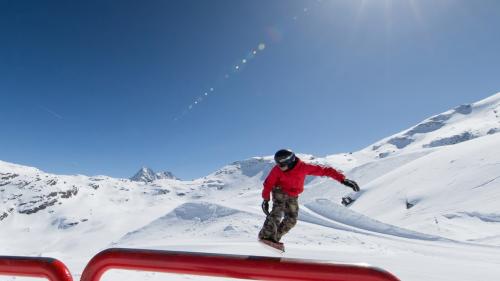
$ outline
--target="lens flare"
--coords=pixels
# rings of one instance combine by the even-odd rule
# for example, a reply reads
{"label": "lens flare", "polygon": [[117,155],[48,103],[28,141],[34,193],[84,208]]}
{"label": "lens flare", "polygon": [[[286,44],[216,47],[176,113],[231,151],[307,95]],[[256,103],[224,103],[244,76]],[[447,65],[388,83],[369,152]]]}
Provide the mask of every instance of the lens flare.
{"label": "lens flare", "polygon": [[[268,41],[262,41],[255,45],[249,51],[243,58],[239,58],[229,69],[226,69],[226,73],[222,77],[224,82],[235,76],[240,75],[246,67],[247,64],[251,64],[256,58],[259,53],[264,51],[268,47],[266,43],[273,44],[282,41],[286,30],[283,29],[282,25],[280,29],[275,25],[273,25],[266,29]],[[209,94],[215,93],[215,87],[211,87],[206,90],[199,93],[197,97],[194,97],[190,104],[182,110],[182,114],[180,114],[173,119],[175,121],[179,121],[189,114],[193,109],[201,104],[204,99],[208,99]],[[301,12],[300,8],[294,15],[289,15],[288,20],[294,22],[294,26],[299,23],[303,19],[308,17],[306,16],[318,7],[304,7]],[[362,12],[365,0],[361,0],[361,6],[359,14]],[[315,0],[320,4],[323,0]],[[216,85],[222,87],[224,84]],[[215,96],[214,94],[209,96]]]}

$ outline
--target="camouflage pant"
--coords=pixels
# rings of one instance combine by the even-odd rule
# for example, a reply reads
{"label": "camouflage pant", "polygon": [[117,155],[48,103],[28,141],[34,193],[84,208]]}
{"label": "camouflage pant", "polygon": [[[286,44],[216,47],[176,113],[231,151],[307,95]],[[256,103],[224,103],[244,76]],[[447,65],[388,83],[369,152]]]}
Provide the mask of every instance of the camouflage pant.
{"label": "camouflage pant", "polygon": [[285,234],[296,225],[299,210],[298,197],[294,197],[290,196],[284,192],[279,187],[273,189],[272,194],[273,205],[270,214],[266,219],[262,228],[259,234],[259,239],[270,239],[278,242],[284,234]]}

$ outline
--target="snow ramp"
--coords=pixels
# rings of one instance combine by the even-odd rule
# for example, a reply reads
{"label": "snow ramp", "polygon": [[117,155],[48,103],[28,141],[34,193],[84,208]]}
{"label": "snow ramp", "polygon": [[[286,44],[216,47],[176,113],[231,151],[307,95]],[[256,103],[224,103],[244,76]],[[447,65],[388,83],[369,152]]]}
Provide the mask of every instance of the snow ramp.
{"label": "snow ramp", "polygon": [[305,204],[299,214],[299,220],[306,222],[340,230],[353,232],[368,235],[378,235],[378,234],[394,236],[410,239],[427,240],[425,241],[449,240],[444,238],[417,232],[381,222],[334,203],[327,199],[316,199],[315,201]]}
{"label": "snow ramp", "polygon": [[170,241],[178,241],[186,239],[193,241],[202,238],[202,240],[208,237],[224,239],[233,239],[255,237],[255,233],[260,223],[259,218],[252,214],[242,211],[207,202],[199,201],[185,203],[180,205],[167,214],[155,220],[143,227],[134,231],[128,233],[120,239],[117,243],[113,243],[112,246],[131,246],[160,245]]}

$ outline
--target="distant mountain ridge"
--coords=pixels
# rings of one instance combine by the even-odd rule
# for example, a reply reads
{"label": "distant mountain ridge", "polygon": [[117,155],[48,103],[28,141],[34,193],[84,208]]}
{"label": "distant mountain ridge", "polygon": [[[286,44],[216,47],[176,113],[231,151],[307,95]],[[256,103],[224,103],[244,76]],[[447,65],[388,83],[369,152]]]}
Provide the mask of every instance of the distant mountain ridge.
{"label": "distant mountain ridge", "polygon": [[470,104],[463,104],[453,109],[431,117],[408,129],[384,139],[362,150],[368,152],[375,153],[377,158],[383,158],[405,151],[414,150],[424,148],[431,148],[455,144],[477,138],[482,136],[494,134],[500,131],[500,92],[483,100]]}
{"label": "distant mountain ridge", "polygon": [[174,174],[168,171],[159,172],[155,172],[151,169],[147,167],[142,167],[134,176],[130,178],[130,180],[140,182],[144,182],[148,183],[152,182],[156,180],[164,179],[168,179],[179,180]]}

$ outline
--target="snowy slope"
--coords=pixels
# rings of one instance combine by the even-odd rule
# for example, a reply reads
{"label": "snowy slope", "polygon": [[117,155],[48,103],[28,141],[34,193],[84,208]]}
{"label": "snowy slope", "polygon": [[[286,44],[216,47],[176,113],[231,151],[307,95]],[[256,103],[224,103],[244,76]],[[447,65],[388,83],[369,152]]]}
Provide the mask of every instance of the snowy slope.
{"label": "snowy slope", "polygon": [[[298,225],[283,239],[287,246],[286,257],[319,259],[346,262],[365,262],[388,269],[404,280],[496,280],[500,273],[500,210],[496,203],[500,196],[500,134],[496,134],[500,127],[500,93],[479,102],[462,106],[432,117],[409,129],[382,140],[360,151],[318,158],[310,155],[298,155],[306,162],[335,166],[361,184],[362,192],[349,209],[339,204],[341,197],[351,193],[349,189],[329,178],[308,177],[305,191],[300,198],[301,209]],[[137,181],[104,177],[54,175],[32,168],[0,161],[0,255],[51,256],[66,261],[77,278],[89,258],[100,250],[109,247],[131,247],[261,255],[276,255],[254,241],[264,219],[260,206],[262,181],[273,166],[273,157],[265,156],[234,162],[203,178],[187,181],[165,178]],[[113,271],[106,275],[107,280],[166,280],[162,274]],[[193,277],[177,276],[173,280],[193,280]],[[155,172],[143,171],[149,175],[156,176]]]}
{"label": "snowy slope", "polygon": [[389,223],[416,230],[461,240],[481,242],[500,246],[500,209],[498,203],[500,199],[500,133],[483,137],[441,149],[402,166],[396,168],[364,186],[366,192],[352,205],[353,209]]}

